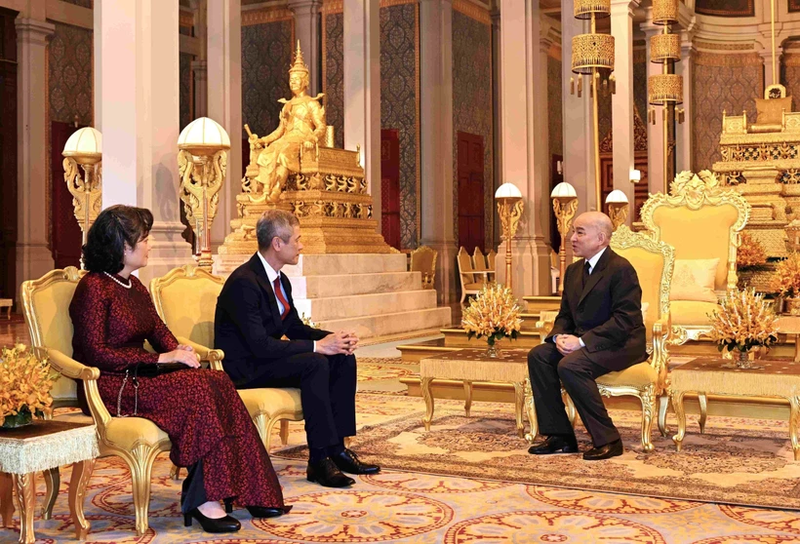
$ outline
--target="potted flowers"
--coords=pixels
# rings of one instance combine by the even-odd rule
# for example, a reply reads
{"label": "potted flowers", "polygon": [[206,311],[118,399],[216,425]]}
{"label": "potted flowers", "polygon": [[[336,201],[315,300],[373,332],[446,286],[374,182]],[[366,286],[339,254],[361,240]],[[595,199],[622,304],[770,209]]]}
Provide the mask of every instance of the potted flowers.
{"label": "potted flowers", "polygon": [[757,368],[750,363],[748,355],[753,348],[761,346],[768,347],[777,341],[776,317],[769,302],[764,300],[762,294],[756,294],[753,288],[742,290],[734,289],[728,292],[719,309],[714,311],[710,316],[712,322],[711,339],[717,343],[719,351],[727,350],[735,355],[736,364],[737,368]]}
{"label": "potted flowers", "polygon": [[800,315],[800,255],[796,252],[791,252],[787,258],[778,263],[772,282],[772,289],[784,298],[785,304],[784,311],[792,315]]}
{"label": "potted flowers", "polygon": [[47,359],[41,360],[28,350],[24,344],[18,344],[11,348],[3,348],[0,357],[0,428],[12,428],[22,426],[31,423],[33,415],[42,415],[51,412],[52,399],[50,392],[53,384],[59,375],[51,369]]}
{"label": "potted flowers", "polygon": [[496,358],[500,355],[495,346],[496,341],[506,337],[516,339],[521,328],[522,322],[520,315],[520,309],[510,289],[502,285],[494,283],[484,286],[472,301],[469,307],[463,311],[462,326],[467,333],[469,338],[475,337],[479,339],[485,336],[488,346],[486,356]]}

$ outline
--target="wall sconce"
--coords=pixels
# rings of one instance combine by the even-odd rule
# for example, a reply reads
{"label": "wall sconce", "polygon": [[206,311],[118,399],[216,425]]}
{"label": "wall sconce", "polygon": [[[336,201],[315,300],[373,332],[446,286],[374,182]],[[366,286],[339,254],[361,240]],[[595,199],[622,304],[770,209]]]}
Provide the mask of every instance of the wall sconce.
{"label": "wall sconce", "polygon": [[613,190],[607,197],[605,201],[607,205],[608,213],[613,225],[613,230],[616,231],[619,226],[627,221],[628,213],[628,208],[629,202],[625,193],[620,190]]}
{"label": "wall sconce", "polygon": [[640,182],[641,180],[641,171],[637,169],[635,169],[631,171],[630,178],[631,183],[635,184]]}
{"label": "wall sconce", "polygon": [[504,183],[496,190],[495,197],[497,204],[498,214],[500,218],[502,227],[501,238],[506,242],[505,275],[505,282],[507,287],[512,288],[512,265],[511,242],[515,235],[524,208],[524,204],[521,192],[513,183]]}
{"label": "wall sconce", "polygon": [[180,188],[180,197],[184,204],[187,219],[194,224],[194,229],[198,239],[199,255],[198,266],[211,270],[212,262],[210,244],[210,230],[217,208],[220,190],[226,174],[227,158],[227,151],[230,147],[230,139],[224,128],[208,117],[201,117],[188,124],[179,135],[178,144],[178,160],[181,183]]}
{"label": "wall sconce", "polygon": [[558,290],[559,295],[563,294],[564,284],[564,278],[566,266],[566,246],[567,236],[571,227],[571,222],[577,210],[578,202],[577,193],[574,187],[568,182],[561,182],[555,186],[550,196],[553,201],[553,207],[555,215],[557,219],[558,230],[561,237],[561,242],[559,250],[560,264],[560,276]]}
{"label": "wall sconce", "polygon": [[[68,139],[62,152],[63,157],[64,177],[67,187],[73,198],[74,214],[82,231],[82,245],[85,245],[89,229],[100,212],[102,192],[102,134],[92,127],[85,127],[74,132]],[[84,171],[84,179],[79,175],[78,164]],[[83,258],[80,263],[83,269]]]}

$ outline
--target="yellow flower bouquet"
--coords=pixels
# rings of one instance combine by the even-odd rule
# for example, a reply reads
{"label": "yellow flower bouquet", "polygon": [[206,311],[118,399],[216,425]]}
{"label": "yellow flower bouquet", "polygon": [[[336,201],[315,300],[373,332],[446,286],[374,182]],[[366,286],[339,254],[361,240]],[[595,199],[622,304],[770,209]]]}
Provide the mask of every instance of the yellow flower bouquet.
{"label": "yellow flower bouquet", "polygon": [[742,290],[734,289],[729,291],[725,298],[721,303],[720,308],[709,315],[712,322],[711,339],[718,344],[719,351],[738,352],[737,366],[744,368],[751,367],[747,361],[747,355],[750,350],[759,346],[767,347],[777,342],[777,318],[773,311],[770,302],[763,299],[763,294],[756,294],[754,288],[749,288]]}
{"label": "yellow flower bouquet", "polygon": [[42,360],[37,357],[23,344],[18,344],[11,348],[2,348],[0,355],[0,426],[10,428],[24,425],[30,423],[33,415],[50,414],[53,400],[50,391],[59,374],[52,370],[47,359]]}
{"label": "yellow flower bouquet", "polygon": [[776,292],[783,296],[790,297],[794,297],[800,295],[800,254],[792,251],[787,258],[779,262],[776,268],[772,283],[772,289]]}
{"label": "yellow flower bouquet", "polygon": [[739,270],[744,270],[762,267],[767,263],[767,256],[763,245],[756,239],[751,236],[747,233],[741,233],[740,238],[740,244],[737,251],[737,259],[736,263]]}
{"label": "yellow flower bouquet", "polygon": [[469,307],[463,311],[462,326],[470,339],[474,337],[479,338],[486,337],[489,348],[487,355],[491,357],[498,356],[494,345],[496,341],[505,338],[517,339],[522,323],[520,315],[521,311],[511,290],[503,285],[493,283],[484,286],[471,302]]}

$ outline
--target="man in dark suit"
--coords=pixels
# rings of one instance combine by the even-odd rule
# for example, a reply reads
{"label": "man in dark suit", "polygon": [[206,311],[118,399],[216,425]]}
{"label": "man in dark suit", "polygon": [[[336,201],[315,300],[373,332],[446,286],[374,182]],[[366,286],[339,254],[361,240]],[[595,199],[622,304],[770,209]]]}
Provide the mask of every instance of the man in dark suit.
{"label": "man in dark suit", "polygon": [[268,210],[260,217],[256,228],[259,250],[249,261],[236,269],[227,280],[219,296],[215,316],[215,347],[225,351],[224,368],[239,389],[270,387],[299,387],[310,454],[306,478],[328,487],[346,487],[355,481],[341,473],[370,474],[379,472],[379,467],[361,462],[355,454],[344,446],[344,438],[355,434],[356,359],[353,353],[359,341],[355,334],[342,332],[333,333],[309,327],[301,321],[293,304],[291,283],[280,271],[284,265],[297,265],[302,248],[299,221],[293,214],[279,210]]}
{"label": "man in dark suit", "polygon": [[566,270],[561,306],[552,330],[544,342],[531,350],[528,356],[528,366],[540,431],[547,438],[528,449],[531,454],[573,453],[578,451],[577,442],[560,394],[561,383],[572,399],[584,425],[591,436],[594,447],[583,454],[585,460],[606,459],[624,453],[620,436],[604,406],[595,381],[599,376],[629,367],[646,359],[646,340],[641,308],[641,290],[636,272],[630,263],[608,247],[613,228],[610,218],[601,212],[587,212],[576,218],[571,242],[574,255],[584,259],[571,264]]}

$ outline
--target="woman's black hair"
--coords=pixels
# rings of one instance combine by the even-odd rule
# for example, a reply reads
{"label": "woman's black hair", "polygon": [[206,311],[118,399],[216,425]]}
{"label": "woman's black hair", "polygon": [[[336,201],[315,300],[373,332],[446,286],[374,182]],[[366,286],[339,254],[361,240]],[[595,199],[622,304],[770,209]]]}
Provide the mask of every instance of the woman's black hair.
{"label": "woman's black hair", "polygon": [[124,268],[124,252],[126,244],[131,248],[135,248],[136,244],[148,236],[153,224],[153,215],[149,210],[125,205],[115,205],[103,210],[90,228],[87,237],[87,242],[83,247],[83,253],[84,265],[87,270],[94,272],[106,272],[115,274]]}

